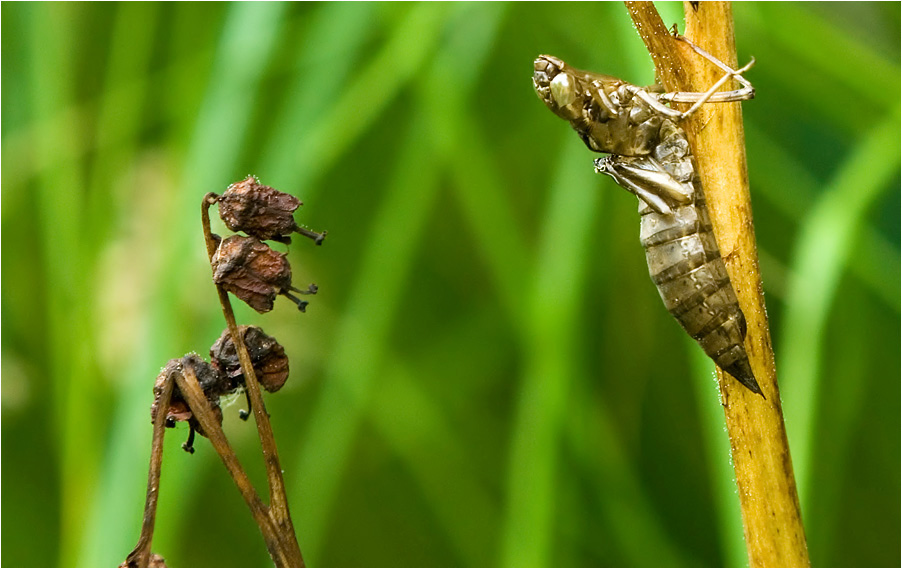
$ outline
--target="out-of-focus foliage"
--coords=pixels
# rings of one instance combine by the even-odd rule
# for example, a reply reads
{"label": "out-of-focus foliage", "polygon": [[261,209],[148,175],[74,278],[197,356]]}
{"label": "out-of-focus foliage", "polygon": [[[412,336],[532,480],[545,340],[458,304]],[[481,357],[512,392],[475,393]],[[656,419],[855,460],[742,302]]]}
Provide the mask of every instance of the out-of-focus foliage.
{"label": "out-of-focus foliage", "polygon": [[[154,378],[167,360],[193,350],[205,354],[224,326],[210,278],[199,221],[200,198],[250,174],[305,201],[297,221],[330,233],[321,249],[299,239],[289,249],[297,287],[315,281],[321,289],[304,315],[283,299],[264,317],[240,306],[239,321],[259,325],[285,345],[293,372],[284,390],[266,397],[280,448],[301,547],[311,565],[419,566],[550,565],[567,566],[744,565],[742,531],[711,364],[662,307],[639,246],[635,199],[591,170],[592,153],[532,94],[532,59],[542,52],[641,84],[653,82],[652,67],[621,3],[352,3],[4,3],[2,7],[2,564],[31,566],[118,564],[138,537],[151,433],[149,414]],[[734,7],[739,58],[759,60],[748,74],[759,96],[743,105],[757,237],[783,399],[813,563],[823,566],[898,566],[900,562],[900,283],[899,4],[738,4]],[[193,457],[179,450],[185,426],[168,435],[154,549],[175,566],[269,565],[258,530],[210,445],[201,440]],[[253,424],[239,422],[237,405],[226,409],[225,428],[261,489],[264,478]],[[667,24],[680,20],[680,5],[665,5]]]}

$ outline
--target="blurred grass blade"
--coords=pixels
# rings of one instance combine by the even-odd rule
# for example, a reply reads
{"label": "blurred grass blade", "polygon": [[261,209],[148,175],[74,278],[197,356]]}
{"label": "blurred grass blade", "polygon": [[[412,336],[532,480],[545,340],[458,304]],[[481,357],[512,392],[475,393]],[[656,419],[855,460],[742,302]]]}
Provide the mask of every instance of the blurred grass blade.
{"label": "blurred grass blade", "polygon": [[527,307],[528,337],[522,346],[523,369],[511,447],[503,549],[500,566],[545,566],[555,564],[551,554],[554,538],[554,505],[556,497],[555,467],[558,462],[571,379],[575,373],[575,333],[579,328],[580,304],[584,293],[589,235],[599,209],[599,190],[593,182],[590,163],[575,137],[570,137],[553,176],[539,241],[541,247],[532,278]]}
{"label": "blurred grass blade", "polygon": [[516,332],[523,332],[524,316],[522,308],[524,295],[523,282],[528,274],[529,253],[521,227],[513,214],[502,175],[491,159],[492,155],[491,145],[481,130],[461,107],[448,102],[439,113],[432,113],[437,137],[454,182],[455,194],[482,256],[482,260],[490,274],[500,298]]}
{"label": "blurred grass blade", "polygon": [[[505,190],[506,185],[498,167],[492,161],[492,146],[468,111],[467,103],[476,75],[485,59],[490,36],[484,41],[473,41],[463,32],[457,42],[458,52],[444,52],[437,57],[433,78],[426,86],[430,92],[428,113],[433,122],[433,136],[454,184],[455,193],[485,262],[499,292],[502,302],[517,330],[522,330],[522,283],[528,267],[528,251]],[[503,5],[483,4],[492,10],[494,18],[500,18]],[[478,19],[483,25],[496,21],[484,15]],[[469,73],[470,81],[465,83],[461,79],[463,69]],[[467,65],[461,69],[461,61],[466,61]],[[482,53],[475,49],[484,45]],[[466,30],[469,22],[460,28]]]}
{"label": "blurred grass blade", "polygon": [[[55,428],[57,458],[60,474],[60,565],[73,565],[78,543],[83,534],[82,515],[88,507],[101,451],[99,439],[91,436],[92,426],[86,414],[98,395],[99,385],[93,380],[95,369],[92,364],[90,313],[85,292],[91,273],[90,255],[81,239],[83,212],[83,173],[79,163],[72,161],[56,162],[53,157],[64,148],[76,146],[77,128],[55,137],[41,136],[35,141],[35,158],[38,163],[38,228],[34,233],[41,242],[42,261],[47,290],[52,292],[44,297],[48,339],[44,356],[48,364],[53,395],[51,421]],[[29,39],[28,50],[33,121],[40,122],[58,114],[74,104],[75,77],[71,73],[75,29],[62,24],[73,16],[74,5],[58,10],[49,4],[35,4],[28,8]]]}
{"label": "blurred grass blade", "polygon": [[[328,514],[337,491],[338,473],[344,472],[348,454],[363,411],[369,403],[369,392],[381,363],[388,331],[399,304],[402,284],[410,267],[418,237],[438,189],[437,169],[430,147],[422,142],[430,139],[429,119],[421,115],[415,121],[408,136],[406,148],[398,157],[393,188],[376,216],[359,277],[337,336],[343,340],[330,360],[323,395],[311,420],[310,432],[302,452],[298,475],[306,487],[317,489],[316,496],[305,497],[303,510],[296,509],[301,540],[309,558],[315,559],[327,530]],[[480,66],[471,65],[471,75],[458,74],[458,88],[465,91],[475,78]],[[405,20],[398,30],[398,43],[413,41],[408,38],[401,39],[404,34],[422,33],[422,29],[413,30]],[[451,19],[449,30],[453,42],[454,31],[466,29],[467,19]],[[461,45],[466,47],[490,45],[492,26],[488,26],[489,35]],[[443,59],[438,57],[434,70],[444,70]],[[470,8],[463,4],[457,11],[459,16]],[[386,67],[379,74],[389,76],[393,72]],[[445,57],[451,57],[452,51],[445,51]],[[440,72],[430,77],[442,77]]]}
{"label": "blurred grass blade", "polygon": [[[815,427],[824,437],[810,442],[819,446],[811,449],[818,473],[810,483],[806,505],[806,530],[809,534],[809,549],[827,551],[833,548],[848,522],[844,518],[843,503],[849,499],[848,476],[842,473],[849,462],[854,462],[861,451],[856,442],[861,433],[862,416],[873,414],[873,403],[868,396],[874,392],[870,371],[875,369],[873,361],[868,361],[873,354],[872,346],[866,342],[850,342],[840,357],[831,359],[837,362],[830,375],[841,380],[832,382],[830,386],[833,397],[828,421],[820,420]],[[873,334],[873,322],[881,317],[869,303],[862,303],[855,308],[843,310],[842,327],[850,337],[867,338]],[[898,449],[895,456],[890,452],[886,453],[886,463],[898,463]],[[858,486],[863,482],[857,478],[850,482]],[[828,439],[829,448],[820,443]],[[886,370],[891,377],[898,375]],[[826,477],[821,473],[835,473]],[[880,523],[869,519],[870,524]]]}
{"label": "blurred grass blade", "polygon": [[154,3],[129,3],[117,6],[109,51],[111,56],[105,73],[96,130],[96,152],[92,162],[88,209],[92,227],[98,228],[88,237],[99,245],[109,242],[111,225],[107,220],[119,218],[119,209],[126,206],[121,190],[130,186],[127,181],[116,178],[129,170],[127,166],[139,147],[147,94],[146,90],[123,89],[123,85],[138,84],[148,74],[160,6]]}
{"label": "blurred grass blade", "polygon": [[[811,172],[807,171],[792,155],[789,148],[777,143],[754,124],[750,124],[745,128],[749,144],[751,161],[757,164],[767,164],[766,168],[755,168],[756,175],[752,182],[752,191],[765,199],[789,219],[795,218],[799,212],[809,211],[812,202],[819,193],[817,181]],[[855,255],[848,259],[850,271],[892,308],[898,312],[900,308],[900,296],[896,283],[900,270],[899,250],[889,240],[868,224],[860,228],[860,244]]]}
{"label": "blurred grass blade", "polygon": [[[371,23],[377,15],[378,3],[330,2],[319,6],[297,51],[296,71],[297,77],[295,83],[287,87],[284,105],[277,114],[276,129],[265,145],[259,175],[264,180],[274,180],[280,187],[291,188],[291,192],[309,200],[309,195],[301,192],[299,178],[308,176],[298,164],[299,147],[315,147],[319,142],[298,142],[312,136],[327,136],[331,138],[345,138],[332,136],[331,126],[323,126],[320,131],[308,127],[318,123],[324,110],[332,110],[334,115],[340,107],[332,107],[331,103],[345,93],[352,103],[362,95],[350,96],[347,88],[364,46],[376,29]],[[405,77],[393,77],[399,87],[405,81]],[[364,82],[355,89],[360,92],[370,86]],[[406,53],[408,57],[422,57],[422,54]],[[323,164],[311,164],[314,168],[325,169]],[[379,101],[371,100],[366,103],[375,107]],[[369,109],[377,117],[381,109]],[[353,144],[353,139],[341,141],[348,145]],[[382,106],[391,99],[385,96]],[[364,125],[358,125],[362,133]]]}
{"label": "blurred grass blade", "polygon": [[[441,404],[430,397],[419,383],[422,374],[414,373],[395,360],[387,364],[379,389],[375,390],[373,404],[369,406],[369,415],[383,437],[388,441],[419,483],[419,488],[449,540],[458,560],[454,564],[463,567],[487,566],[497,527],[499,515],[497,503],[488,486],[482,479],[479,464],[473,462],[466,446],[447,419]],[[454,483],[448,484],[448,475],[453,473]]]}
{"label": "blurred grass blade", "polygon": [[642,481],[642,477],[630,461],[631,453],[626,451],[617,427],[613,422],[614,415],[606,405],[599,405],[597,397],[593,397],[584,387],[593,379],[578,378],[573,384],[572,400],[574,408],[567,414],[566,423],[567,446],[595,481],[593,502],[602,505],[598,513],[611,533],[602,542],[601,550],[618,550],[637,567],[659,566],[664,567],[700,567],[699,556],[681,546],[671,535]]}
{"label": "blurred grass blade", "polygon": [[316,182],[319,176],[329,169],[347,149],[353,145],[405,85],[416,75],[427,56],[431,54],[439,38],[443,20],[450,8],[440,3],[411,4],[403,20],[397,23],[389,39],[366,67],[357,73],[353,83],[345,88],[339,99],[302,133],[299,140],[293,144],[297,176],[294,191],[306,199],[315,196],[320,188]]}
{"label": "blurred grass blade", "polygon": [[[816,4],[786,3],[771,6],[766,3],[737,3],[737,17],[746,17],[757,34],[766,36],[768,41],[762,43],[799,59],[806,69],[816,70],[819,74],[827,77],[838,88],[854,92],[864,105],[886,108],[898,101],[899,85],[898,58],[895,62],[872,50],[868,44],[848,34],[839,26],[835,25],[816,12]],[[846,73],[848,69],[867,70],[868,80],[863,82],[860,74]],[[832,105],[831,97],[823,97],[821,101],[812,101],[813,104]],[[798,22],[804,22],[804,33],[800,38]]]}
{"label": "blurred grass blade", "polygon": [[779,371],[781,390],[785,403],[787,427],[803,512],[809,503],[814,474],[811,469],[814,449],[813,444],[818,432],[816,411],[821,401],[823,345],[826,324],[834,302],[840,278],[856,243],[861,225],[870,205],[885,192],[893,189],[891,182],[898,175],[900,150],[899,131],[900,116],[898,109],[868,133],[840,166],[828,188],[803,221],[798,242],[794,251],[788,288],[787,311],[782,346],[776,353],[782,357],[782,367]]}
{"label": "blurred grass blade", "polygon": [[[106,70],[97,124],[97,150],[93,161],[88,204],[90,224],[93,230],[86,242],[110,248],[110,241],[115,228],[111,222],[126,217],[118,210],[127,204],[111,198],[110,187],[131,187],[134,180],[116,179],[126,173],[134,175],[135,171],[124,167],[125,163],[133,158],[139,145],[142,124],[143,90],[134,93],[121,87],[125,84],[139,81],[147,71],[156,28],[157,4],[121,4],[116,11],[110,50],[111,59]],[[130,378],[142,378],[146,381],[121,381],[120,401],[113,414],[112,447],[122,453],[105,453],[91,505],[83,515],[82,523],[86,529],[77,554],[80,565],[109,565],[120,563],[135,540],[137,524],[140,520],[134,509],[134,497],[142,494],[143,481],[131,477],[131,465],[143,459],[149,449],[149,432],[145,412],[151,393],[152,370],[158,369],[147,359],[147,351],[133,353],[132,366],[107,372]],[[101,307],[96,307],[95,318],[112,328],[112,323],[105,319]],[[146,337],[147,330],[139,326],[128,332],[135,337]],[[139,449],[131,442],[144,439],[146,434],[148,447]],[[109,555],[118,549],[119,557]],[[130,519],[134,523],[121,523]]]}
{"label": "blurred grass blade", "polygon": [[[334,336],[337,340],[336,347],[327,360],[323,391],[311,418],[306,439],[298,449],[301,453],[298,466],[290,472],[298,490],[292,494],[295,504],[292,508],[300,541],[306,557],[315,563],[322,549],[329,527],[331,511],[361,417],[369,403],[370,390],[381,372],[390,326],[401,301],[405,280],[438,188],[435,168],[428,167],[433,159],[429,148],[421,143],[428,133],[425,119],[418,117],[408,132],[406,146],[400,154],[390,191],[373,217],[373,224],[364,248],[362,266],[343,317]],[[409,163],[423,166],[422,171],[409,168]]]}

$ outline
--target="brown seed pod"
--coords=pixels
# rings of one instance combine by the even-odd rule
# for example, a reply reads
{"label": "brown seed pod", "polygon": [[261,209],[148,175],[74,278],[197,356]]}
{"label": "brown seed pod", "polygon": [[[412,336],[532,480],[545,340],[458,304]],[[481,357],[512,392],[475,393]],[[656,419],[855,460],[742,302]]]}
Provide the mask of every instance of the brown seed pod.
{"label": "brown seed pod", "polygon": [[[256,375],[261,385],[269,392],[277,392],[285,383],[289,374],[289,362],[282,346],[272,337],[265,334],[261,328],[254,326],[240,326],[239,333],[243,338]],[[234,388],[244,385],[245,380],[238,357],[236,347],[227,328],[210,349],[212,364],[220,370]]]}
{"label": "brown seed pod", "polygon": [[256,238],[233,235],[225,239],[220,243],[212,260],[214,282],[235,295],[257,311],[263,313],[272,310],[275,296],[291,289],[291,268],[284,254],[278,253]]}
{"label": "brown seed pod", "polygon": [[293,217],[293,213],[303,203],[294,196],[260,184],[254,176],[250,176],[244,180],[231,185],[219,199],[219,213],[226,226],[233,231],[243,231],[248,235],[264,241],[273,240],[285,243],[291,243],[289,235],[295,231],[312,238],[320,245],[325,234],[317,234],[299,228]]}
{"label": "brown seed pod", "polygon": [[[175,382],[175,374],[184,375],[186,368],[190,367],[193,371],[217,418],[218,422],[222,424],[222,412],[219,405],[219,398],[228,391],[228,381],[222,373],[215,367],[202,359],[196,353],[190,353],[182,358],[170,360],[162,370],[158,376],[154,386],[154,402],[151,408],[151,421],[154,422],[160,410],[159,405],[164,385],[168,379]],[[187,421],[190,428],[189,439],[183,446],[188,452],[193,452],[192,445],[195,431],[203,436],[208,436],[193,414],[177,385],[174,384],[169,406],[165,411],[166,415],[167,427],[174,427],[177,422]]]}

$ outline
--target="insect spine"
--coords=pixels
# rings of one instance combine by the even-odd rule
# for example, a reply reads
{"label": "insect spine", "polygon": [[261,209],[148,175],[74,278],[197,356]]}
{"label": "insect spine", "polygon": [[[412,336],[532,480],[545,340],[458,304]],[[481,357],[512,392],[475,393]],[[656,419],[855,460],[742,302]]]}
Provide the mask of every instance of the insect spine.
{"label": "insect spine", "polygon": [[[690,47],[725,71],[724,77],[706,93],[658,93],[656,89],[641,88],[611,76],[576,70],[554,56],[543,55],[535,59],[533,81],[536,92],[550,110],[570,123],[590,150],[610,155],[595,160],[596,172],[611,176],[620,186],[639,197],[640,240],[645,250],[650,274],[667,309],[718,365],[752,391],[763,395],[753,373],[744,345],[746,323],[717,245],[695,161],[685,132],[678,123],[706,102],[726,102],[753,98],[754,90],[740,75],[755,62],[735,71],[690,43]],[[744,88],[729,92],[715,92],[718,88],[732,78],[738,79]],[[684,113],[663,105],[671,101],[696,103]]]}

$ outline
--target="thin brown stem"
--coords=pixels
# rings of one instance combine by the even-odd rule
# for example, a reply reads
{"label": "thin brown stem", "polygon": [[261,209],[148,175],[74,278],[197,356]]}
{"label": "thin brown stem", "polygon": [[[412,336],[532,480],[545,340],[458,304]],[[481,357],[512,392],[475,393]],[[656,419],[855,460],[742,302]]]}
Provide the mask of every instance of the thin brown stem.
{"label": "thin brown stem", "polygon": [[216,251],[217,245],[210,228],[209,208],[219,200],[220,196],[212,192],[205,194],[202,203],[201,213],[202,215],[202,225],[204,229],[205,243],[208,257],[211,261]]}
{"label": "thin brown stem", "polygon": [[126,565],[130,567],[149,567],[151,556],[151,550],[159,492],[159,485],[162,466],[163,444],[166,427],[166,410],[169,406],[174,387],[171,377],[167,377],[160,395],[158,405],[158,411],[154,421],[152,445],[145,505],[141,532],[136,546],[126,558]]}
{"label": "thin brown stem", "polygon": [[[245,380],[246,388],[256,422],[269,483],[270,503],[268,510],[278,530],[279,540],[284,548],[284,554],[290,566],[304,567],[304,562],[297,540],[290,514],[281,467],[276,444],[268,414],[263,401],[259,383],[243,338],[240,334],[228,294],[221,286],[216,285],[217,291],[224,316],[239,358]],[[209,219],[209,208],[218,198],[217,194],[206,194],[202,203],[202,221],[208,255],[211,261],[215,252],[216,245],[211,233]]]}
{"label": "thin brown stem", "polygon": [[182,394],[226,468],[238,487],[263,535],[266,546],[276,566],[281,567],[293,566],[284,552],[268,510],[260,498],[230,445],[218,421],[215,417],[210,404],[203,392],[193,370],[185,365],[184,374],[176,374],[176,381]]}
{"label": "thin brown stem", "polygon": [[[741,111],[739,103],[707,104],[683,123],[693,147],[716,237],[732,282],[748,324],[746,347],[755,375],[767,399],[757,396],[718,370],[722,401],[730,440],[750,565],[754,567],[806,567],[810,565],[780,400],[773,354],[761,283],[752,218]],[[645,44],[652,56],[661,83],[667,91],[701,92],[718,80],[723,71],[696,55],[687,45],[673,38],[650,2],[627,2],[627,7]],[[687,38],[731,67],[737,68],[731,6],[724,2],[685,2]]]}

